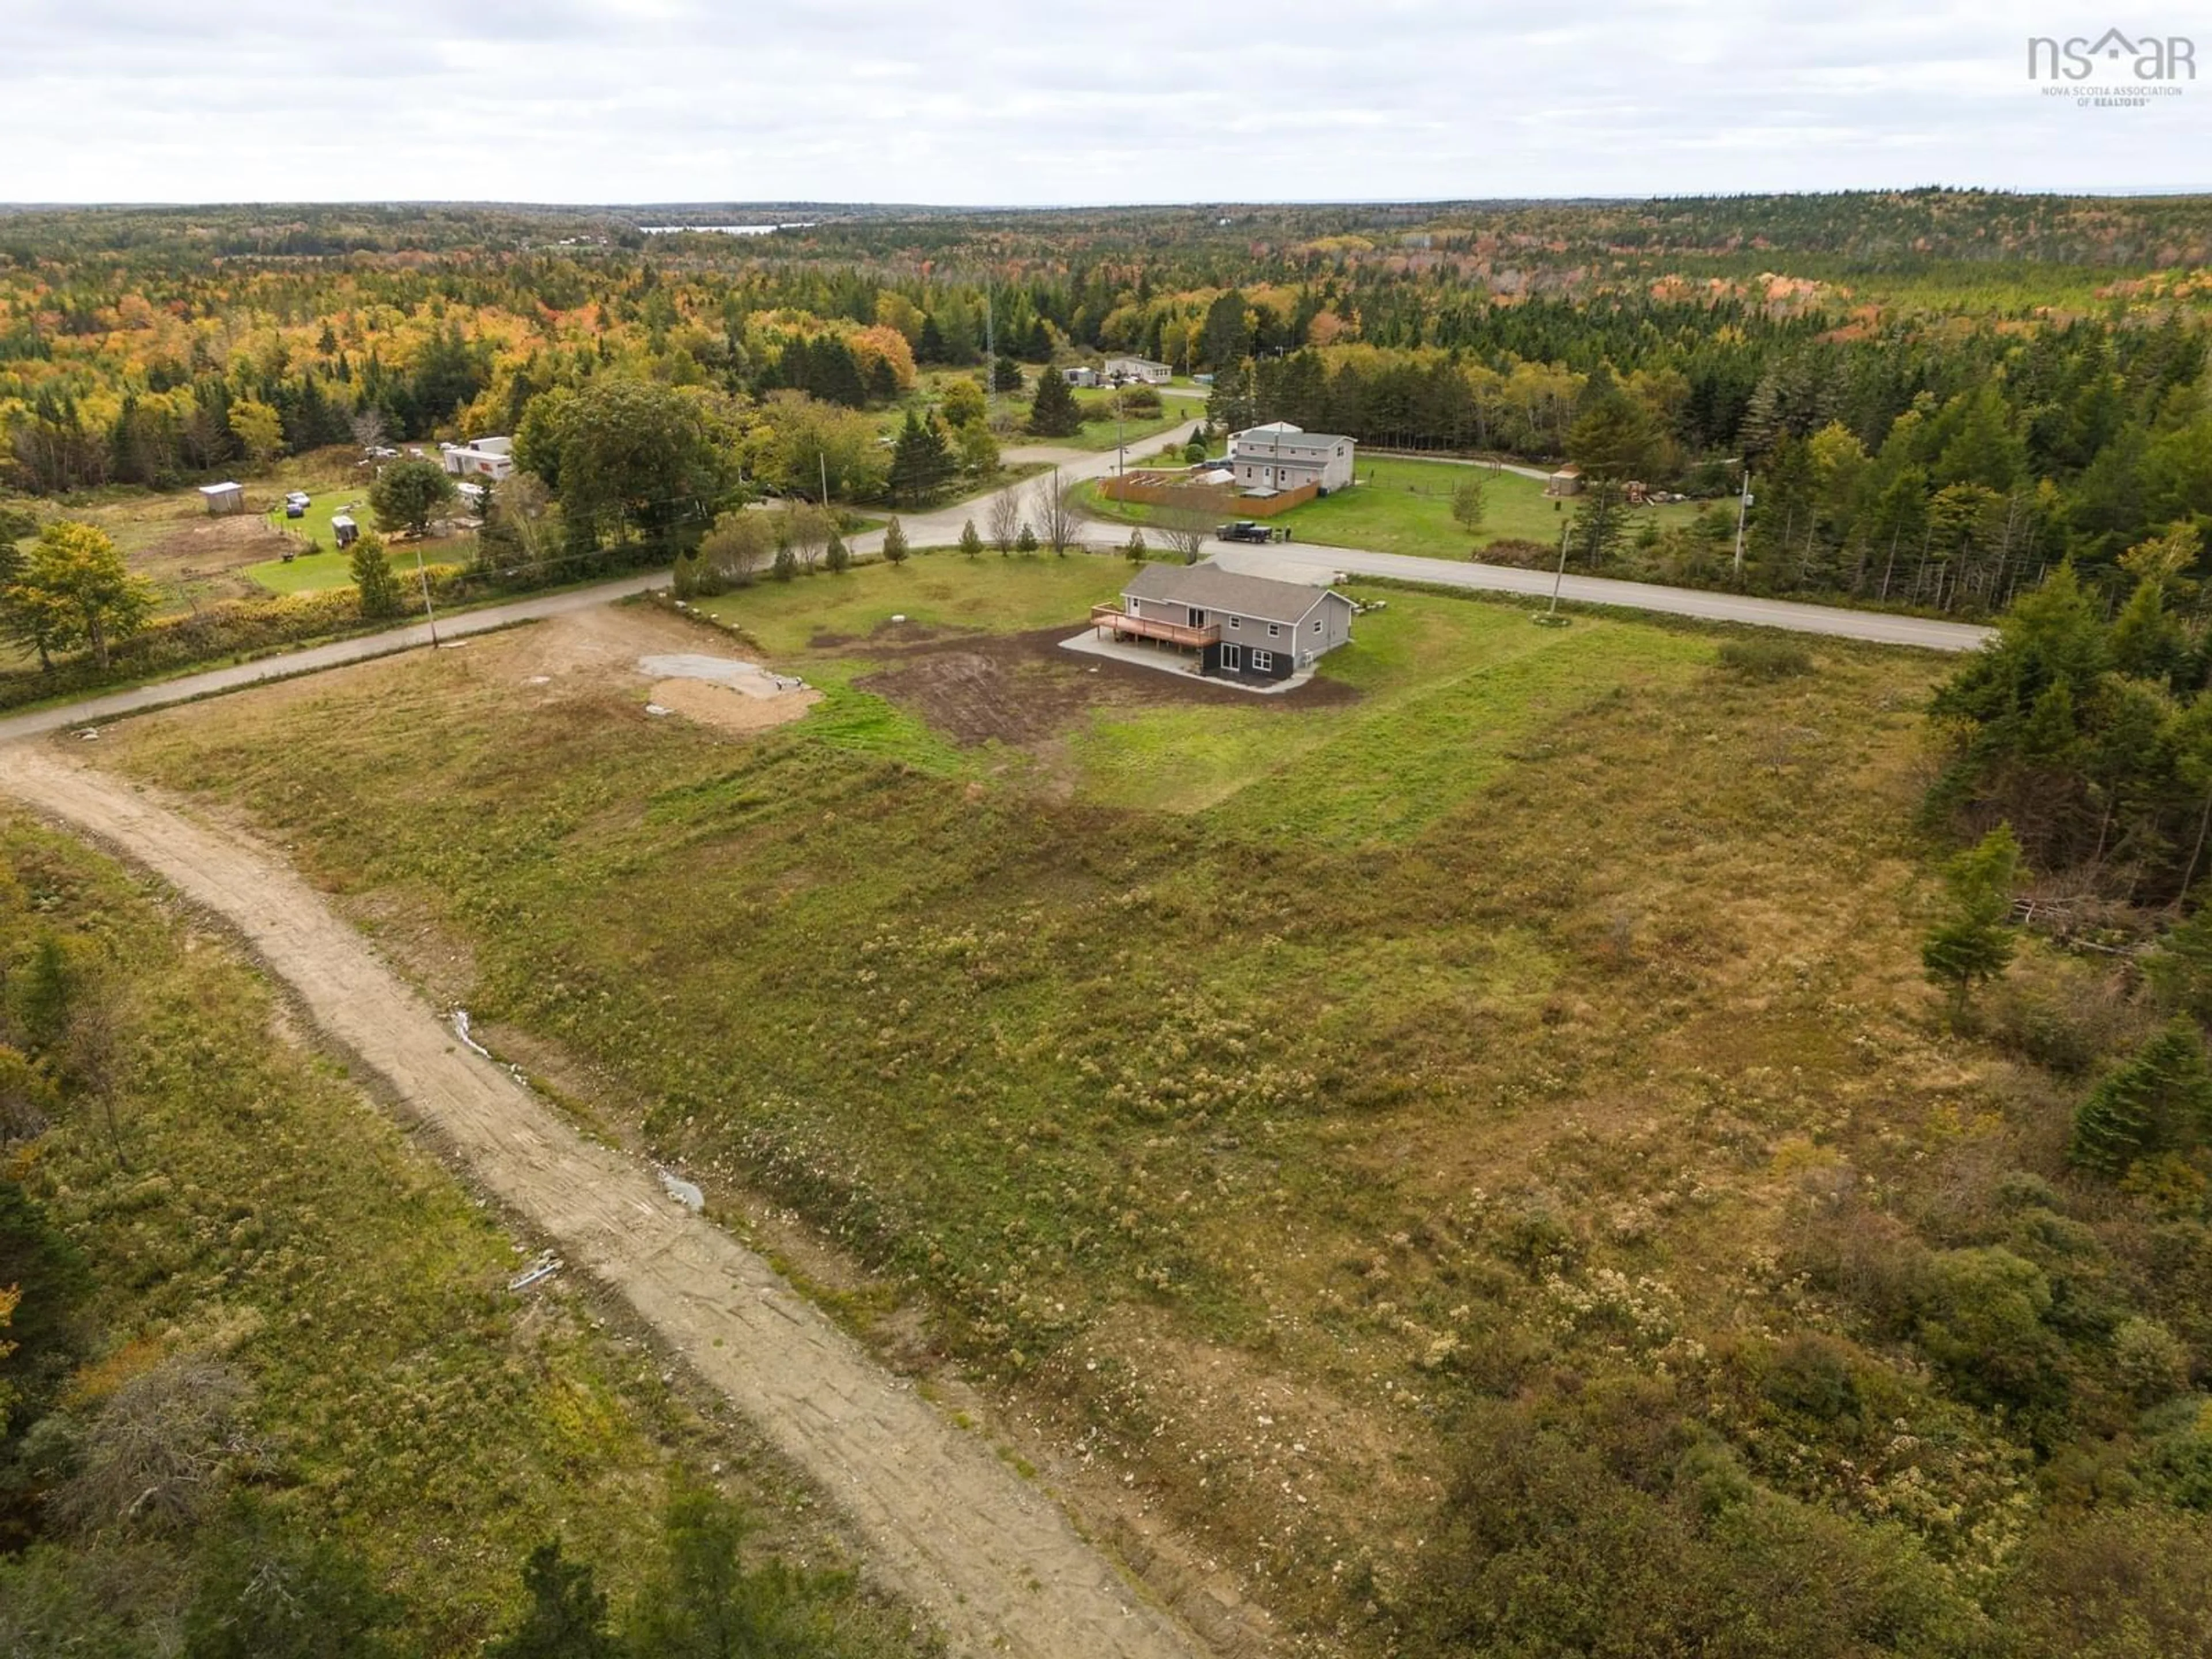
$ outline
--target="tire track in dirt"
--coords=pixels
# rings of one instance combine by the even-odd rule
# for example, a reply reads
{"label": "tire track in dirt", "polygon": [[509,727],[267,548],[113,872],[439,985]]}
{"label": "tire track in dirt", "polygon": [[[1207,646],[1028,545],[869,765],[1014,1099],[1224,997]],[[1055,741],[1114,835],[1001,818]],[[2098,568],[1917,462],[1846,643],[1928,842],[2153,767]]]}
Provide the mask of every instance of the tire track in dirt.
{"label": "tire track in dirt", "polygon": [[1052,1502],[871,1358],[761,1260],[714,1225],[672,1205],[646,1166],[587,1140],[497,1066],[458,1042],[431,1009],[275,853],[191,819],[161,793],[95,772],[40,747],[0,748],[0,789],[120,852],[237,929],[269,969],[292,988],[324,1032],[382,1077],[487,1189],[557,1242],[568,1259],[606,1283],[824,1489],[855,1524],[888,1581],[934,1617],[956,1653],[1030,1656],[1035,1659],[1196,1659],[1203,1649],[1170,1617],[1143,1599]]}

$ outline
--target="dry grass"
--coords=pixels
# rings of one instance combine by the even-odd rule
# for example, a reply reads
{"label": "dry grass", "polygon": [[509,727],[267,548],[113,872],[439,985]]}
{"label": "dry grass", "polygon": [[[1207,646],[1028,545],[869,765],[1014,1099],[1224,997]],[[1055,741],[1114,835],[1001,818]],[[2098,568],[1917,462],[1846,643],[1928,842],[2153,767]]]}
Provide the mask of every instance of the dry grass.
{"label": "dry grass", "polygon": [[[849,684],[877,661],[845,635],[810,653],[780,616],[778,663],[830,685],[824,708],[783,731],[741,740],[635,721],[610,694],[518,699],[495,653],[348,671],[276,708],[251,696],[136,725],[102,757],[246,811],[356,907],[404,894],[461,939],[477,975],[471,1006],[603,1067],[633,1132],[724,1182],[771,1194],[929,1316],[931,1362],[974,1367],[1036,1425],[1035,1448],[1103,1514],[1140,1494],[1322,1645],[1385,1638],[1358,1610],[1412,1572],[1459,1408],[1551,1376],[1656,1369],[1696,1381],[1759,1332],[1842,1328],[1848,1317],[1784,1272],[1806,1185],[1844,1170],[1909,1186],[1965,1146],[2001,1167],[2045,1130],[2050,1104],[1987,1052],[1936,1031],[1915,953],[1920,850],[1902,832],[1923,769],[1917,708],[1940,665],[1899,653],[1824,646],[1812,675],[1758,685],[1718,670],[1710,635],[1612,622],[1537,631],[1511,608],[1409,594],[1359,624],[1360,645],[1330,665],[1362,697],[1285,719],[1201,708],[1100,708],[1021,754],[964,750]],[[1968,1480],[1989,1435],[1906,1370],[1897,1411],[1944,1438],[1925,1468],[1996,1516],[2013,1489]],[[1766,1475],[1850,1511],[1861,1489],[1818,1458]],[[908,579],[887,571],[846,578],[840,618]]]}

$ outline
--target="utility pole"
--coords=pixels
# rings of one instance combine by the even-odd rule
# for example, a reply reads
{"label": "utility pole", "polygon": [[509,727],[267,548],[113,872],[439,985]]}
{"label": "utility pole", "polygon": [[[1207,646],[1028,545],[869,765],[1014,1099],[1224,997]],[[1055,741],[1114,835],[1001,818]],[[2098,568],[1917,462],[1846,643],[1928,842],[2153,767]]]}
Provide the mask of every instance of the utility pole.
{"label": "utility pole", "polygon": [[826,449],[817,450],[817,459],[820,472],[822,501],[826,513],[829,507],[829,495],[826,478]]}
{"label": "utility pole", "polygon": [[987,427],[995,428],[996,403],[998,374],[994,338],[994,308],[993,286],[988,264],[985,271],[986,309]]}
{"label": "utility pole", "polygon": [[436,631],[434,612],[426,571],[422,556],[419,538],[413,546],[432,647],[435,648],[439,643]]}
{"label": "utility pole", "polygon": [[1739,505],[1739,517],[1735,534],[1733,562],[1733,574],[1739,579],[1742,574],[1745,531],[1748,506],[1752,503],[1750,469],[1747,465],[1743,473]]}
{"label": "utility pole", "polygon": [[1547,620],[1556,618],[1563,582],[1572,520],[1563,521],[1559,560],[1555,577],[1554,588],[1546,616]]}

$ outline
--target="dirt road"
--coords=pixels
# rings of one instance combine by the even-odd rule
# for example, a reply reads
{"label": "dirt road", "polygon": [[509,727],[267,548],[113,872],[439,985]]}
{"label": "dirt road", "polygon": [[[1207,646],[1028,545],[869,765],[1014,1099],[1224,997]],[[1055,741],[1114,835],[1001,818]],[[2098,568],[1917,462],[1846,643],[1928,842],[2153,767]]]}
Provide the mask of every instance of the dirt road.
{"label": "dirt road", "polygon": [[665,1197],[651,1169],[586,1139],[494,1064],[473,1054],[275,854],[193,820],[162,795],[82,767],[41,746],[0,749],[0,790],[112,846],[237,928],[328,1035],[383,1078],[482,1185],[557,1243],[568,1260],[609,1285],[847,1510],[888,1580],[933,1614],[957,1654],[1033,1656],[1033,1659],[1196,1659],[1198,1643],[1134,1592],[1048,1498],[869,1358],[750,1251]]}

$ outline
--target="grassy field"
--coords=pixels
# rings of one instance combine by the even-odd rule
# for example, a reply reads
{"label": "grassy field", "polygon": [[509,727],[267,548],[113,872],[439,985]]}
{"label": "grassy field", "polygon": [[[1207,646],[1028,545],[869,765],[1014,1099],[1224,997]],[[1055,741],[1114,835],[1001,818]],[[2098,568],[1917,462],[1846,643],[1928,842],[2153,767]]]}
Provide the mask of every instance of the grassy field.
{"label": "grassy field", "polygon": [[349,514],[362,528],[374,528],[375,520],[368,506],[366,486],[349,489],[310,490],[311,499],[301,520],[286,519],[282,495],[264,516],[272,529],[301,540],[305,548],[325,551],[336,551],[336,538],[330,521],[340,513]]}
{"label": "grassy field", "polygon": [[[1809,1556],[1761,1557],[1778,1599],[1831,1582],[1921,1585],[1914,1618],[2006,1618],[2020,1563],[2053,1559],[2082,1513],[2032,1478],[2040,1437],[1939,1370],[1869,1287],[1942,1273],[1997,1237],[2039,1252],[1995,1194],[2031,1180],[2057,1205],[2067,1089],[1990,1042],[1945,1032],[1917,962],[1924,853],[1905,829],[1924,777],[1920,708],[1941,665],[1918,656],[1824,643],[1802,678],[1754,683],[1720,667],[1710,633],[1607,619],[1547,631],[1511,605],[1395,592],[1297,697],[1250,699],[1137,670],[1096,674],[1050,642],[1122,580],[1113,562],[932,556],[717,600],[749,650],[832,691],[805,720],[747,740],[637,717],[635,690],[544,709],[514,695],[528,639],[133,723],[102,758],[251,815],[358,915],[419,915],[488,1018],[573,1054],[650,1143],[785,1204],[877,1277],[862,1325],[914,1362],[986,1376],[1063,1456],[1054,1475],[1108,1518],[1131,1490],[1322,1647],[1458,1652],[1422,1622],[1444,1585],[1471,1585],[1464,1493],[1537,1447],[1616,1446],[1557,1528],[1643,1492],[1740,1574],[1750,1544],[1685,1497],[1705,1469]],[[2084,1004],[2087,969],[2031,952],[2028,983],[2057,1011]],[[1568,1532],[1536,1522],[1531,1583],[1578,1583]],[[1804,1641],[1741,1652],[1875,1653],[1840,1616]],[[2191,1292],[2130,1279],[2125,1292],[2184,1326]],[[2113,1396],[2085,1358],[2077,1409],[2103,1423]],[[2186,1526],[2157,1559],[2204,1559]],[[2066,1237],[2094,1254],[2091,1206]]]}
{"label": "grassy field", "polygon": [[[1293,509],[1273,521],[1289,526],[1299,539],[1399,553],[1464,557],[1471,539],[1450,516],[1451,494],[1469,469],[1452,463],[1361,457],[1356,487]],[[1486,545],[1501,539],[1522,539],[1556,548],[1562,523],[1575,504],[1545,497],[1543,482],[1513,472],[1484,470],[1486,493],[1485,526],[1471,544]],[[1664,526],[1687,521],[1697,509],[1690,503],[1630,509],[1628,535],[1649,521]]]}
{"label": "grassy field", "polygon": [[[1508,539],[1531,541],[1556,549],[1562,525],[1574,506],[1544,496],[1542,481],[1507,471],[1483,470],[1487,493],[1484,528],[1471,539],[1451,517],[1451,494],[1469,470],[1455,463],[1361,457],[1356,486],[1276,515],[1267,522],[1288,527],[1301,541],[1417,556],[1464,558],[1471,550]],[[1693,502],[1629,509],[1626,533],[1632,538],[1647,523],[1664,527],[1689,521],[1698,509]],[[1142,508],[1100,500],[1091,489],[1085,495],[1086,508],[1103,516],[1142,524]]]}
{"label": "grassy field", "polygon": [[861,640],[901,614],[923,628],[962,629],[988,617],[996,631],[1017,631],[1066,624],[1072,634],[1084,625],[1091,605],[1113,598],[1127,577],[1123,564],[1091,556],[1005,556],[989,551],[974,559],[939,552],[896,566],[863,564],[842,577],[818,575],[787,583],[763,580],[743,591],[696,602],[697,609],[746,633],[778,662],[809,653],[811,641],[822,635]]}
{"label": "grassy field", "polygon": [[[185,1355],[233,1366],[250,1390],[242,1438],[221,1484],[254,1494],[265,1522],[294,1536],[336,1540],[407,1604],[410,1653],[467,1655],[512,1615],[526,1552],[556,1534],[619,1597],[639,1580],[672,1480],[720,1473],[795,1559],[835,1564],[838,1547],[762,1447],[702,1416],[669,1387],[656,1354],[611,1330],[583,1285],[563,1275],[521,1297],[505,1288],[527,1255],[499,1219],[349,1084],[340,1067],[280,1036],[287,1020],[266,984],[231,951],[111,862],[18,817],[0,815],[0,944],[12,973],[41,938],[53,938],[112,994],[120,1083],[111,1118],[80,1097],[40,1139],[12,1146],[3,1181],[20,1181],[80,1253],[89,1275],[74,1316],[81,1349],[59,1402],[82,1425],[131,1380]],[[159,1563],[167,1585],[152,1601],[187,1592],[194,1552],[212,1550],[232,1523],[219,1503],[171,1559],[159,1527],[63,1532],[0,1583],[0,1604],[76,1575],[116,1617]],[[853,1602],[856,1651],[902,1651],[904,1623]],[[157,1620],[145,1646],[111,1631],[115,1654],[161,1651]]]}
{"label": "grassy field", "polygon": [[[1085,414],[1085,423],[1077,435],[1065,439],[1036,441],[1017,439],[1013,441],[1042,441],[1091,451],[1110,451],[1115,447],[1117,438],[1110,392],[1078,390],[1075,401]],[[1161,415],[1152,418],[1126,417],[1121,427],[1121,438],[1134,453],[1137,446],[1202,413],[1199,408],[1185,409],[1180,400],[1164,399]]]}

